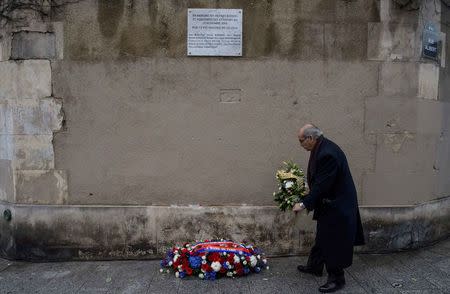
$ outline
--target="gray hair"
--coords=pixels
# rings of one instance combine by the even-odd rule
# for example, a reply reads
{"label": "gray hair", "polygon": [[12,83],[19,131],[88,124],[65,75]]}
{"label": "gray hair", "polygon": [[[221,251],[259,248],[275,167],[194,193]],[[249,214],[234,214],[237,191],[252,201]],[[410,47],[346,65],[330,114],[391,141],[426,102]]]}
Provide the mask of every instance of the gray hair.
{"label": "gray hair", "polygon": [[319,128],[315,126],[311,126],[311,127],[306,128],[303,133],[304,137],[310,137],[314,139],[316,139],[322,136],[323,134],[323,133]]}

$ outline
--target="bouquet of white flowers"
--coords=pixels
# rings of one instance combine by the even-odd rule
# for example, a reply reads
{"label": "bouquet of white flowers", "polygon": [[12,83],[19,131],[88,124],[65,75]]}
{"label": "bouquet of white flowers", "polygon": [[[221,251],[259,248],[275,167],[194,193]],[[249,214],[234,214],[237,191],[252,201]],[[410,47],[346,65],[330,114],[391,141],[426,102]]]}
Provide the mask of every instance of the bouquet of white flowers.
{"label": "bouquet of white flowers", "polygon": [[288,209],[290,210],[297,203],[307,194],[307,189],[305,183],[305,176],[303,170],[296,164],[291,161],[286,162],[282,162],[286,167],[277,171],[276,176],[278,183],[278,191],[273,193],[274,201],[278,203],[280,210],[285,211]]}

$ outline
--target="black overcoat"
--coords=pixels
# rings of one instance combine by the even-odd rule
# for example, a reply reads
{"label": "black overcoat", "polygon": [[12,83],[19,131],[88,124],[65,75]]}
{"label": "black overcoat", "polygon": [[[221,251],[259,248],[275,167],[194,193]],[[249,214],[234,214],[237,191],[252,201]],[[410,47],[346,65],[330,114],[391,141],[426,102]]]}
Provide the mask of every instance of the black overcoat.
{"label": "black overcoat", "polygon": [[318,143],[317,149],[311,152],[308,174],[310,193],[303,200],[305,207],[310,211],[314,211],[313,219],[317,220],[316,244],[321,250],[327,267],[336,268],[346,268],[352,264],[353,250],[353,246],[364,245],[364,240],[363,231],[359,212],[356,189],[352,177],[345,154],[335,143],[321,136]]}

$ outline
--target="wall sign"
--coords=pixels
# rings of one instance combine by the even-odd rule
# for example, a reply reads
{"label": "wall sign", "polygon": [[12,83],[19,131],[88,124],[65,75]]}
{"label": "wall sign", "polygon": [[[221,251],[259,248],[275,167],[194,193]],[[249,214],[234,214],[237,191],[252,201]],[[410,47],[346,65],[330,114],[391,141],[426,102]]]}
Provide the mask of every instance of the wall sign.
{"label": "wall sign", "polygon": [[437,60],[439,55],[438,54],[438,44],[440,40],[440,35],[435,25],[431,23],[430,23],[425,26],[423,33],[422,55],[423,57],[432,59]]}
{"label": "wall sign", "polygon": [[187,49],[187,56],[242,56],[242,9],[188,9]]}

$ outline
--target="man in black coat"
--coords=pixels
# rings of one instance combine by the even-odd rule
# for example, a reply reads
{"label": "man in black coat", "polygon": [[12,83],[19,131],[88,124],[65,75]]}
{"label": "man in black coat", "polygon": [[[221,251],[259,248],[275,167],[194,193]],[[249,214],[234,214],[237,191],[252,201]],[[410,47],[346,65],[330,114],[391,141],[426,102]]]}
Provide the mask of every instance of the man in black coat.
{"label": "man in black coat", "polygon": [[307,176],[307,181],[310,191],[304,199],[293,207],[293,211],[297,213],[305,208],[309,211],[314,211],[313,218],[317,223],[315,243],[311,250],[307,265],[298,265],[298,271],[321,276],[325,265],[328,275],[327,283],[318,288],[320,292],[333,292],[343,288],[345,284],[344,269],[352,265],[353,247],[364,244],[363,231],[359,211],[356,191],[352,177],[345,154],[335,143],[324,137],[320,130],[310,123],[301,128],[298,134],[299,142],[304,149],[311,152],[308,165]]}

